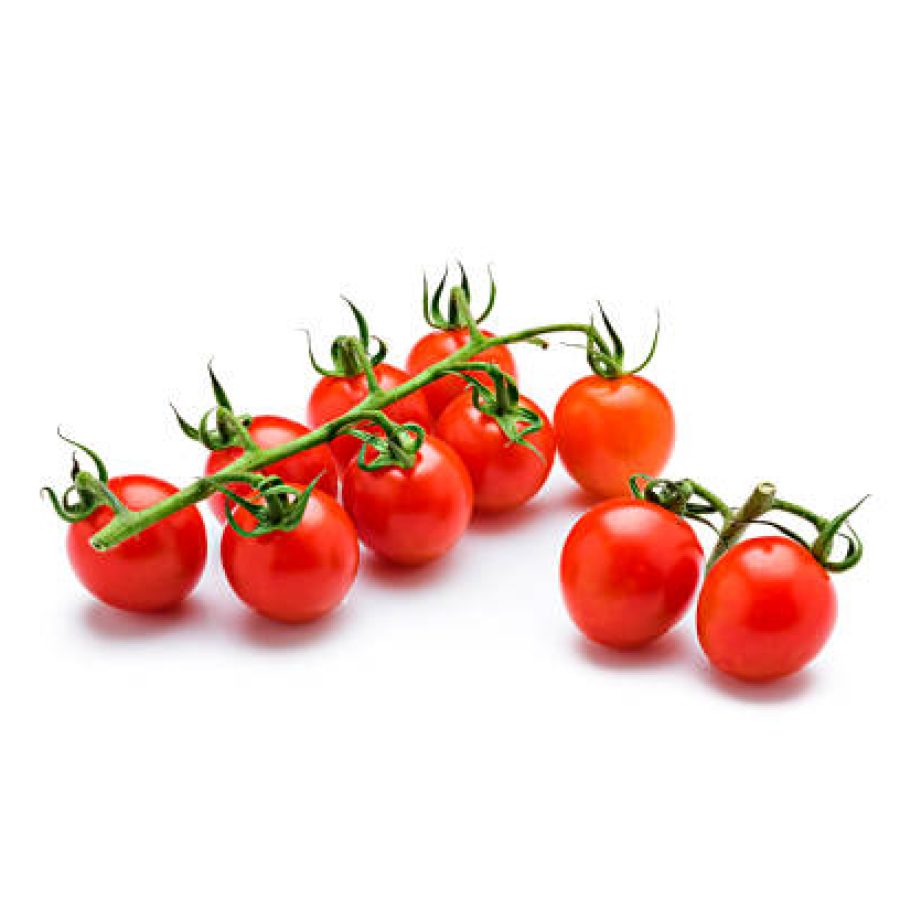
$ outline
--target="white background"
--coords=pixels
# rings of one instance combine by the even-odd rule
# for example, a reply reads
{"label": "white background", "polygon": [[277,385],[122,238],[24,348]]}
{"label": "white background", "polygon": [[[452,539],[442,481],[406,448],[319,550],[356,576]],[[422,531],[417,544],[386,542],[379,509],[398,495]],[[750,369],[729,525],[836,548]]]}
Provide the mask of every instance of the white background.
{"label": "white background", "polygon": [[[0,293],[3,299],[3,579],[0,629],[2,894],[8,897],[661,897],[896,896],[897,724],[896,369],[900,179],[898,25],[894,3],[620,3],[8,3],[0,17]],[[863,565],[838,579],[840,623],[824,654],[807,673],[775,687],[746,689],[712,676],[698,651],[690,619],[653,649],[626,657],[587,647],[564,614],[556,582],[557,552],[583,505],[561,470],[529,509],[505,520],[477,522],[452,557],[428,570],[398,573],[367,559],[345,608],[322,624],[292,631],[254,618],[228,593],[215,562],[184,614],[156,619],[129,618],[91,602],[66,569],[62,526],[36,497],[40,483],[64,483],[69,454],[53,432],[58,424],[103,451],[113,471],[150,471],[182,483],[201,470],[202,451],[178,436],[166,401],[196,414],[209,403],[203,367],[211,356],[241,410],[302,416],[311,380],[299,327],[312,326],[320,353],[348,323],[339,292],[359,301],[400,362],[420,330],[419,279],[459,256],[479,277],[492,262],[500,288],[495,329],[586,317],[598,297],[608,303],[636,355],[643,353],[659,306],[665,330],[650,376],[671,396],[681,430],[670,473],[697,477],[736,502],[760,478],[776,480],[784,495],[832,514],[872,491],[856,522],[869,547]],[[584,369],[577,350],[518,350],[523,389],[546,407]]]}

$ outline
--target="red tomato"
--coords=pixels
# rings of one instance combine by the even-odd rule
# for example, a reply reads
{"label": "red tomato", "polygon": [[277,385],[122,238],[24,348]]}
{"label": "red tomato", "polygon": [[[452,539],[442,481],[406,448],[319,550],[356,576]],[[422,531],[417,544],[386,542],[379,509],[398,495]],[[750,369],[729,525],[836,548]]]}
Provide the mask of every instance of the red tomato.
{"label": "red tomato", "polygon": [[674,417],[668,400],[656,386],[639,376],[627,375],[610,379],[590,374],[570,385],[559,399],[554,416],[560,458],[571,476],[587,491],[602,498],[629,494],[628,478],[635,473],[645,473],[653,478],[661,472],[671,453],[674,441]]}
{"label": "red tomato", "polygon": [[[407,359],[407,370],[414,375],[445,358],[463,347],[470,340],[467,327],[448,331],[432,331],[421,338],[412,348]],[[447,375],[422,388],[432,414],[436,418],[452,400],[468,389],[464,378],[454,375]],[[507,346],[502,345],[486,349],[472,358],[477,361],[494,363],[515,380],[517,370],[514,359]],[[489,387],[493,383],[486,372],[473,371],[468,373]],[[490,331],[482,331],[483,336],[490,338],[494,336]]]}
{"label": "red tomato", "polygon": [[[321,444],[263,469],[262,473],[279,477],[285,482],[308,485],[317,475],[321,475],[315,487],[337,497],[339,481],[337,464],[328,446]],[[261,449],[270,449],[292,441],[309,433],[311,429],[289,419],[271,415],[261,415],[253,418],[248,430],[251,436]],[[211,452],[204,469],[206,475],[214,474],[240,457],[244,451],[240,448],[233,447]],[[225,521],[225,499],[223,494],[215,494],[210,499],[210,504],[220,523]],[[249,485],[236,482],[227,487],[241,497],[249,497],[253,490]]]}
{"label": "red tomato", "polygon": [[591,640],[620,649],[639,647],[667,632],[685,613],[697,589],[703,566],[703,551],[691,527],[675,514],[659,506],[636,499],[617,498],[600,503],[581,517],[570,532],[562,552],[560,573],[564,598],[569,612],[577,627]]}
{"label": "red tomato", "polygon": [[829,574],[804,547],[786,537],[770,536],[750,539],[737,544],[715,563],[708,574],[698,603],[697,630],[702,647],[712,664],[725,673],[747,681],[765,681],[787,676],[801,669],[817,655],[829,637],[836,619],[836,596]]}
{"label": "red tomato", "polygon": [[[340,604],[354,582],[359,563],[359,549],[355,529],[347,514],[330,495],[313,489],[299,526],[290,531],[277,531],[257,537],[244,537],[232,528],[224,530],[221,547],[223,569],[232,588],[241,600],[262,616],[285,623],[306,623],[322,617]],[[248,511],[239,506],[235,514],[236,522],[248,531],[257,523]]]}
{"label": "red tomato", "polygon": [[[366,379],[362,373],[354,376],[344,377],[326,376],[319,380],[312,392],[308,404],[308,418],[316,428],[347,412],[363,400],[368,394]],[[386,407],[383,411],[399,424],[416,423],[429,431],[433,425],[426,399],[419,391]],[[374,369],[378,383],[383,390],[390,390],[409,380],[410,374],[387,363],[379,363]],[[342,435],[331,442],[331,449],[341,466],[345,467],[359,450],[361,441],[349,435]],[[365,431],[380,433],[375,427],[356,424],[356,428]]]}
{"label": "red tomato", "polygon": [[[113,510],[105,506],[98,508],[85,519],[70,526],[67,537],[67,550],[71,565],[83,586],[99,600],[118,609],[135,612],[155,612],[171,608],[181,603],[193,590],[201,577],[205,565],[207,549],[206,533],[199,511],[193,506],[181,510],[107,551],[99,552],[90,547],[89,539],[113,519]],[[173,485],[151,476],[128,475],[111,478],[108,483],[110,490],[131,510],[138,511],[154,505],[178,491]]]}
{"label": "red tomato", "polygon": [[389,467],[370,472],[360,469],[355,460],[345,473],[343,500],[346,508],[357,527],[361,541],[373,551],[394,562],[406,565],[425,563],[447,552],[461,537],[470,520],[473,507],[473,492],[470,477],[458,455],[444,442],[428,436],[419,451],[414,466],[409,469]]}
{"label": "red tomato", "polygon": [[471,395],[468,391],[451,402],[438,419],[435,433],[458,453],[472,478],[475,509],[492,512],[510,510],[525,503],[538,492],[547,479],[555,457],[556,443],[552,427],[546,416],[531,400],[519,397],[519,404],[539,414],[543,424],[540,430],[528,434],[526,440],[540,452],[540,457],[530,448],[511,442],[494,419],[474,407]]}

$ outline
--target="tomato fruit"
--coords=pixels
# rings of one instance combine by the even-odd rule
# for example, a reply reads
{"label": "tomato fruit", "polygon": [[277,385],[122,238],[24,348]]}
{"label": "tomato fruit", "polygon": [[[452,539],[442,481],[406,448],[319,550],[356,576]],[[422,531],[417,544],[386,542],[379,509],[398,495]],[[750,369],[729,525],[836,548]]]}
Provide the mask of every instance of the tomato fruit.
{"label": "tomato fruit", "polygon": [[[449,330],[437,330],[424,335],[413,347],[408,356],[406,369],[414,375],[461,349],[470,339],[467,327]],[[442,377],[422,388],[432,414],[436,419],[451,401],[468,390],[466,381],[460,376],[451,374]],[[517,370],[512,353],[506,345],[489,348],[474,356],[472,360],[496,364],[515,380]],[[467,373],[489,387],[492,381],[487,373],[478,370]],[[481,331],[484,336],[490,338],[494,336],[490,331]]]}
{"label": "tomato fruit", "polygon": [[836,617],[836,596],[830,575],[808,550],[792,540],[779,535],[747,539],[733,547],[713,566],[708,574],[698,602],[697,629],[702,648],[713,665],[723,672],[746,681],[768,681],[795,673],[806,665],[819,653],[831,633]]}
{"label": "tomato fruit", "polygon": [[[308,402],[308,418],[314,427],[320,426],[352,409],[369,395],[365,375],[361,373],[350,376],[327,375],[320,379],[314,388]],[[433,423],[426,399],[419,391],[385,407],[384,412],[399,424],[415,423],[430,431]],[[380,363],[373,368],[378,384],[383,390],[391,390],[409,380],[410,374],[387,363]],[[349,435],[341,435],[331,442],[331,450],[342,467],[346,467],[362,445],[358,439]],[[353,427],[363,431],[378,432],[377,428],[360,423]]]}
{"label": "tomato fruit", "polygon": [[628,375],[612,378],[589,375],[570,385],[559,399],[554,416],[560,458],[570,474],[586,491],[600,497],[628,495],[628,478],[635,473],[645,473],[653,478],[661,472],[672,451],[675,430],[672,409],[665,395],[653,384],[640,376]]}
{"label": "tomato fruit", "polygon": [[[118,609],[135,612],[156,612],[176,607],[193,591],[201,576],[206,562],[207,542],[203,520],[195,506],[184,508],[105,552],[95,551],[89,544],[91,537],[113,520],[113,510],[107,506],[100,506],[84,519],[71,525],[67,535],[67,550],[71,565],[84,587],[99,600]],[[130,510],[139,511],[158,503],[178,491],[173,485],[151,476],[129,475],[111,478],[107,486]]]}
{"label": "tomato fruit", "polygon": [[508,511],[523,504],[536,494],[548,477],[555,457],[556,442],[552,427],[546,415],[530,400],[520,397],[517,403],[541,416],[542,428],[525,436],[527,440],[539,453],[524,445],[511,442],[495,419],[475,407],[470,393],[466,392],[452,401],[437,420],[435,434],[451,446],[460,456],[472,480],[475,509],[488,512]]}
{"label": "tomato fruit", "polygon": [[[323,444],[311,448],[261,470],[263,474],[276,475],[287,483],[307,485],[318,476],[317,488],[333,496],[337,496],[339,483],[337,464],[328,446]],[[309,428],[292,420],[272,415],[261,415],[253,418],[248,429],[250,435],[261,449],[270,449],[302,437],[310,432]],[[244,453],[240,447],[230,447],[210,452],[205,469],[205,475],[212,475],[239,458]],[[210,504],[220,523],[225,521],[225,496],[218,493],[210,497]],[[253,489],[245,483],[235,482],[227,486],[238,496],[249,497]]]}
{"label": "tomato fruit", "polygon": [[469,474],[456,452],[441,440],[427,435],[417,454],[415,464],[409,469],[392,466],[371,471],[363,470],[355,460],[345,472],[343,502],[357,528],[361,541],[372,550],[390,561],[406,565],[422,564],[443,555],[459,540],[469,523],[473,508],[473,490]]}
{"label": "tomato fruit", "polygon": [[[323,616],[340,604],[354,582],[359,564],[359,549],[355,529],[346,512],[330,495],[314,489],[311,493],[300,523],[291,531],[275,531],[256,537],[246,537],[229,527],[224,532],[221,545],[222,564],[229,584],[241,600],[262,616],[281,622],[294,624],[310,622]],[[237,507],[234,520],[247,531],[251,530],[257,522],[245,508]]]}
{"label": "tomato fruit", "polygon": [[591,640],[614,648],[625,649],[640,647],[665,633],[683,617],[697,589],[703,568],[703,551],[691,527],[681,518],[660,506],[636,499],[617,498],[602,502],[580,517],[568,536],[561,555],[560,576],[564,598],[568,611],[578,628]]}

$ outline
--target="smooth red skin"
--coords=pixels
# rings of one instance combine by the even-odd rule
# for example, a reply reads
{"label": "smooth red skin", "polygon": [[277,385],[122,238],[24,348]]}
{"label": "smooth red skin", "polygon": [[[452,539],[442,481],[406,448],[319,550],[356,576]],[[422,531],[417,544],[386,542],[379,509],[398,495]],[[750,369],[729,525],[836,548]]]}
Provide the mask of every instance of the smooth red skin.
{"label": "smooth red skin", "polygon": [[691,527],[672,512],[640,500],[619,498],[602,502],[581,517],[570,532],[563,549],[560,570],[561,584],[567,610],[578,627],[590,640],[619,649],[630,649],[640,647],[664,634],[684,616],[697,589],[703,568],[703,551]]}
{"label": "smooth red skin", "polygon": [[[309,398],[307,412],[309,420],[316,428],[352,409],[369,394],[364,374],[350,377],[339,377],[325,376],[316,384]],[[434,426],[426,399],[419,391],[388,406],[383,411],[398,424],[417,423],[428,431]],[[330,445],[333,454],[343,470],[360,450],[361,442],[352,436],[344,435],[333,440]],[[410,374],[389,364],[381,363],[374,368],[378,385],[385,390],[390,390],[408,381]],[[360,423],[354,426],[361,430],[381,434],[380,429]]]}
{"label": "smooth red skin", "polygon": [[629,492],[628,478],[640,472],[653,477],[661,473],[671,454],[675,435],[674,415],[667,398],[654,384],[638,376],[626,375],[612,380],[591,374],[570,385],[559,399],[554,416],[560,458],[571,476],[588,492],[599,497],[627,496]]}
{"label": "smooth red skin", "polygon": [[[323,444],[309,449],[265,468],[261,472],[270,475],[276,475],[287,483],[308,485],[317,475],[321,475],[315,487],[335,497],[338,493],[339,481],[337,464],[328,446]],[[306,426],[286,418],[272,415],[255,416],[248,429],[251,436],[261,449],[270,449],[304,436],[311,431]],[[244,453],[241,448],[233,447],[211,452],[207,460],[204,474],[211,475],[238,459]],[[218,520],[225,523],[225,496],[217,493],[210,498],[210,505]],[[250,486],[236,481],[227,487],[241,497],[249,497],[253,491]]]}
{"label": "smooth red skin", "polygon": [[510,442],[495,420],[475,408],[470,394],[466,392],[451,402],[438,419],[435,434],[451,446],[460,456],[472,480],[475,509],[486,512],[499,512],[511,510],[525,503],[538,492],[548,478],[555,457],[556,442],[552,426],[543,411],[528,398],[520,398],[521,405],[539,414],[543,423],[541,430],[529,434],[526,438],[541,454],[542,458],[529,448]]}
{"label": "smooth red skin", "polygon": [[[406,368],[413,375],[438,362],[462,348],[469,341],[469,330],[464,328],[447,331],[433,331],[423,336],[413,347],[408,355]],[[467,384],[463,378],[453,375],[447,375],[422,388],[432,414],[436,419],[454,399],[467,390]],[[515,379],[517,371],[514,359],[508,347],[501,345],[486,350],[474,356],[473,360],[496,364],[505,372]],[[486,372],[473,371],[468,373],[489,387],[493,383]],[[490,331],[481,331],[486,338],[495,337]]]}
{"label": "smooth red skin", "polygon": [[714,666],[725,673],[745,681],[763,682],[791,675],[806,666],[821,650],[833,629],[836,617],[836,594],[829,574],[804,547],[785,537],[774,536],[749,539],[738,544],[714,565],[707,576],[698,604],[697,629],[702,648]]}
{"label": "smooth red skin", "polygon": [[404,565],[420,565],[443,555],[453,547],[465,531],[473,512],[473,490],[468,472],[456,452],[441,440],[430,436],[425,439],[412,469],[389,467],[370,472],[360,469],[356,461],[346,470],[343,495],[344,505],[356,525],[361,541],[372,550],[390,561]]}
{"label": "smooth red skin", "polygon": [[[314,489],[300,524],[291,531],[278,531],[258,537],[248,538],[229,528],[224,531],[221,546],[222,565],[230,585],[241,600],[262,616],[280,622],[292,624],[308,623],[324,616],[340,604],[355,580],[359,562],[359,548],[355,529],[347,513],[330,495]],[[255,520],[245,509],[239,507],[235,516],[237,523],[247,530],[254,528]]]}
{"label": "smooth red skin", "polygon": [[[197,585],[205,566],[207,550],[206,530],[198,510],[193,505],[177,512],[107,551],[98,552],[89,545],[89,539],[114,517],[110,507],[100,507],[85,519],[70,526],[67,537],[67,550],[70,562],[81,583],[97,599],[120,610],[143,613],[157,612],[175,607],[184,601]],[[109,479],[108,487],[130,510],[138,511],[149,507],[178,492],[175,486],[151,476],[129,475]]]}

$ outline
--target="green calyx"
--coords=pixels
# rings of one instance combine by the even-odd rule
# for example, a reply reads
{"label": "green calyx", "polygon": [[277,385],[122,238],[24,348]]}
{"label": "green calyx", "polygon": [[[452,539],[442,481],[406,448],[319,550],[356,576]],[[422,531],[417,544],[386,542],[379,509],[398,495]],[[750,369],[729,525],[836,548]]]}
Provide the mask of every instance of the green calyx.
{"label": "green calyx", "polygon": [[249,512],[258,523],[251,529],[246,529],[236,521],[232,506],[226,502],[225,509],[228,525],[245,538],[255,538],[278,531],[287,532],[294,530],[301,522],[311,495],[320,477],[319,475],[303,490],[285,484],[276,476],[247,475],[229,478],[229,482],[245,482],[254,486],[256,494],[253,500],[242,497],[223,485],[217,485],[217,490],[234,503]]}
{"label": "green calyx", "polygon": [[448,276],[448,271],[446,267],[441,279],[433,293],[429,295],[427,276],[423,276],[423,314],[426,321],[432,328],[444,331],[458,330],[465,327],[477,331],[477,325],[485,321],[492,311],[496,298],[496,284],[489,266],[490,290],[489,298],[481,314],[476,318],[472,312],[471,290],[467,274],[462,263],[458,263],[460,275],[460,284],[450,289],[445,313],[442,309],[443,296]]}
{"label": "green calyx", "polygon": [[604,378],[611,379],[639,373],[650,363],[657,349],[660,329],[660,317],[658,311],[656,325],[650,349],[641,363],[636,367],[628,369],[625,364],[625,349],[623,343],[602,306],[598,307],[606,335],[601,334],[593,317],[591,319],[590,328],[587,333],[586,352],[588,364],[594,373]]}
{"label": "green calyx", "polygon": [[[426,436],[424,428],[416,423],[396,424],[382,413],[376,413],[370,418],[382,429],[383,435],[376,434],[353,427],[345,429],[342,433],[358,438],[362,443],[356,462],[360,469],[370,472],[393,467],[404,469],[409,469],[413,467]],[[373,456],[367,452],[370,448],[375,451]]]}
{"label": "green calyx", "polygon": [[[46,486],[41,489],[41,494],[47,498],[60,518],[71,524],[81,521],[89,516],[100,506],[111,506],[118,515],[126,515],[130,512],[108,487],[108,471],[101,457],[92,449],[69,438],[58,429],[58,436],[76,449],[72,454],[71,483],[59,496],[53,488]],[[78,450],[82,452],[90,458],[96,468],[96,475],[83,471],[77,457]]]}
{"label": "green calyx", "polygon": [[[381,338],[370,334],[368,324],[362,312],[346,297],[342,297],[349,307],[357,325],[357,336],[343,335],[334,339],[331,346],[331,356],[333,368],[329,369],[318,363],[313,352],[310,334],[306,331],[309,357],[313,369],[322,376],[335,377],[350,377],[369,372],[386,358],[387,346]],[[374,349],[369,348],[374,341]]]}
{"label": "green calyx", "polygon": [[241,447],[245,449],[256,449],[248,430],[253,418],[246,414],[235,414],[228,396],[214,372],[211,362],[207,367],[215,400],[217,405],[203,413],[198,426],[194,427],[184,419],[174,404],[170,404],[181,430],[187,437],[200,443],[209,450],[214,451],[232,447]]}
{"label": "green calyx", "polygon": [[[460,373],[470,385],[473,406],[481,413],[493,419],[510,442],[526,447],[543,460],[543,454],[526,437],[542,429],[543,423],[539,414],[533,410],[520,404],[520,395],[515,381],[496,365],[487,363],[473,363]],[[493,389],[469,374],[473,369],[485,371],[489,374],[493,383]]]}
{"label": "green calyx", "polygon": [[[779,498],[774,485],[769,482],[761,482],[739,508],[729,506],[717,496],[694,480],[654,479],[644,475],[635,475],[629,480],[634,497],[662,506],[685,518],[704,523],[716,532],[718,540],[710,556],[707,568],[711,567],[736,544],[751,525],[758,524],[768,525],[807,549],[825,570],[832,572],[846,571],[856,565],[862,557],[863,543],[847,520],[867,498],[863,498],[851,507],[833,518],[821,516],[795,503]],[[816,536],[809,542],[794,529],[781,522],[762,518],[771,512],[780,512],[800,519],[816,528]],[[847,544],[843,557],[832,558],[834,545],[839,537]],[[721,522],[717,525],[710,517],[717,517]]]}

